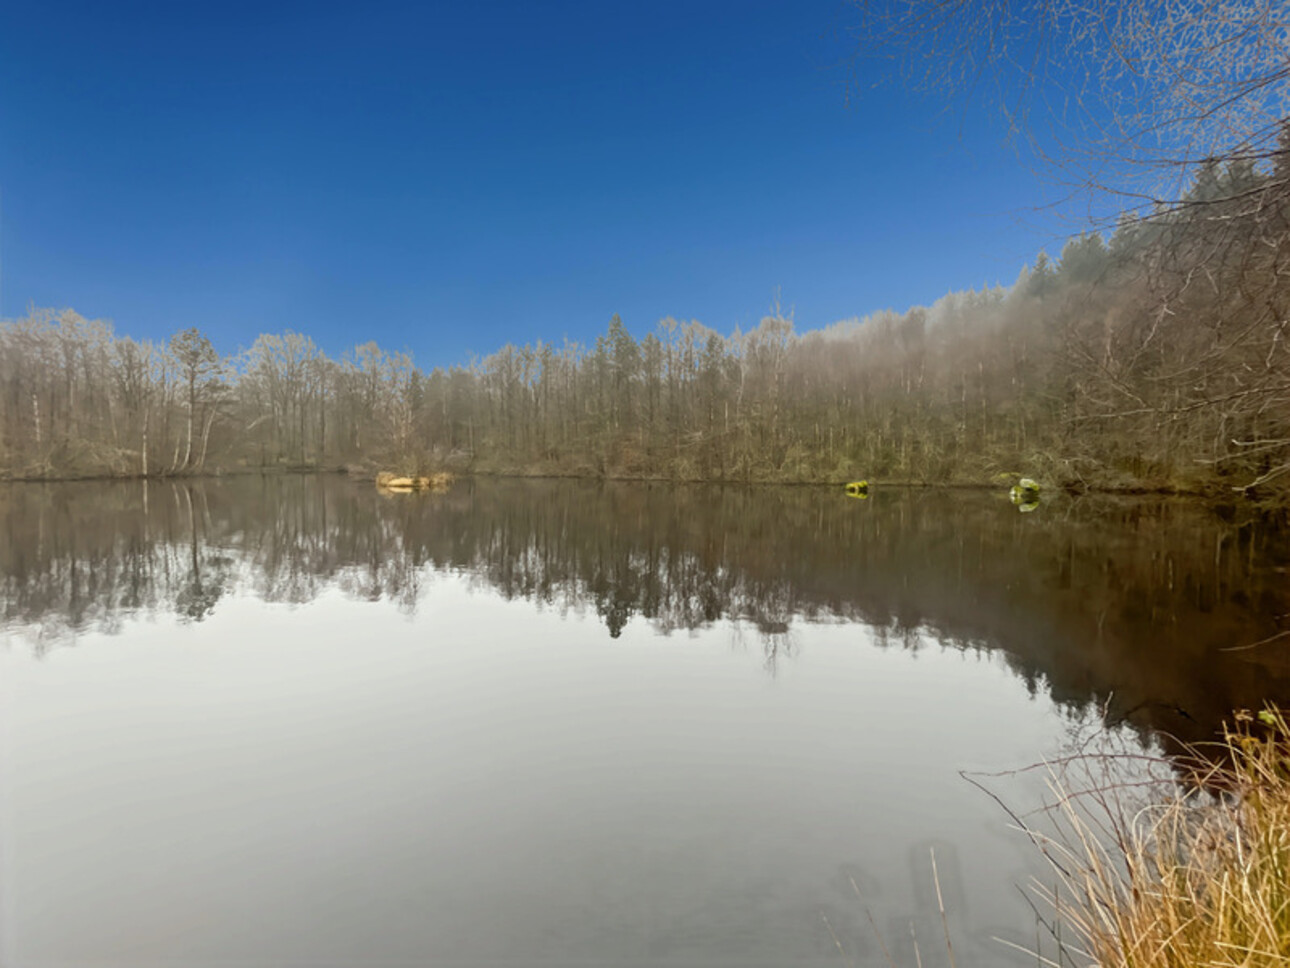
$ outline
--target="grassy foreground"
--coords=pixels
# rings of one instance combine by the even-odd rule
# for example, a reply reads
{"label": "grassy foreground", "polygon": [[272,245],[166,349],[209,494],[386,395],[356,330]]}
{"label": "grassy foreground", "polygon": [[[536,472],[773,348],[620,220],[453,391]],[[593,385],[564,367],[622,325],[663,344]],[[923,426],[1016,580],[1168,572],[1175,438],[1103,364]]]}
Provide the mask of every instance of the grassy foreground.
{"label": "grassy foreground", "polygon": [[1095,964],[1104,968],[1194,968],[1204,967],[1283,968],[1290,964],[1290,732],[1284,711],[1268,708],[1256,714],[1240,712],[1221,749],[1222,766],[1207,765],[1189,786],[1192,790],[1165,801],[1124,812],[1120,798],[1094,790],[1094,809],[1077,797],[1062,798],[1065,834],[1058,842],[1046,839],[1042,845],[1059,875],[1054,889],[1046,892],[1063,935],[1056,964]]}

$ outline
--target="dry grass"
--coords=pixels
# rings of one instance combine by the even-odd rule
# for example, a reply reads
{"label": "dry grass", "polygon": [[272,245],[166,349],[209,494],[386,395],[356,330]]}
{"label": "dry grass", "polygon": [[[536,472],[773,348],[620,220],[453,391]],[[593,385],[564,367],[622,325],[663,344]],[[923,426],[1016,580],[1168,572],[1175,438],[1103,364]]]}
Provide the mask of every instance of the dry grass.
{"label": "dry grass", "polygon": [[1053,832],[1041,835],[1033,824],[1024,825],[1052,863],[1058,875],[1053,887],[1040,890],[1055,917],[1049,925],[1058,944],[1056,959],[1041,958],[1048,965],[1093,964],[1107,968],[1281,968],[1290,965],[1290,732],[1284,712],[1269,708],[1256,716],[1242,713],[1220,749],[1222,766],[1207,766],[1166,800],[1134,805],[1122,787],[1112,784],[1071,793],[1068,786],[1057,803]]}
{"label": "dry grass", "polygon": [[392,491],[442,491],[448,489],[455,479],[453,474],[446,472],[438,472],[428,475],[400,475],[390,472],[381,472],[376,475],[375,482],[379,488]]}

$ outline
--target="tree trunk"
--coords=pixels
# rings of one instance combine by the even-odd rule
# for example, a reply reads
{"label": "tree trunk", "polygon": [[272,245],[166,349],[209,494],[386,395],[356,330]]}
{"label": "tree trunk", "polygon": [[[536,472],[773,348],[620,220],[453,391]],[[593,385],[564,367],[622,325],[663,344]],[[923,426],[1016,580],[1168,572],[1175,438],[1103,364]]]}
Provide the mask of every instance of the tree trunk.
{"label": "tree trunk", "polygon": [[190,466],[191,461],[195,404],[195,377],[190,377],[187,423],[187,444],[182,467],[186,469]]}
{"label": "tree trunk", "polygon": [[212,406],[205,421],[202,436],[201,448],[200,453],[196,467],[199,470],[203,469],[205,464],[209,440],[209,436],[216,413],[216,408]]}

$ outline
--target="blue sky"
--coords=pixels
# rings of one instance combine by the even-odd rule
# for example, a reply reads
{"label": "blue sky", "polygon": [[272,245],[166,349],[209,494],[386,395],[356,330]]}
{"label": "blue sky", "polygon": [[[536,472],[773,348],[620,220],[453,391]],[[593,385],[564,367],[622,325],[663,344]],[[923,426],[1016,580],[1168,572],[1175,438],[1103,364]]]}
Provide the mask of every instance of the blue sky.
{"label": "blue sky", "polygon": [[665,316],[699,320],[723,332],[756,324],[778,294],[803,330],[882,308],[929,302],[949,290],[1012,280],[1041,246],[1053,250],[1071,226],[1045,211],[1042,184],[1002,141],[1002,127],[985,113],[946,115],[940,102],[902,89],[881,61],[859,66],[860,98],[846,98],[854,14],[839,0],[785,2],[349,4],[65,3],[9,0],[0,9],[0,190],[3,194],[1,315],[18,316],[32,303],[114,320],[118,332],[156,339],[195,324],[228,353],[266,331],[301,330],[332,354],[370,338],[391,349],[410,349],[423,366],[457,363],[512,343],[594,339],[615,312],[640,337]]}

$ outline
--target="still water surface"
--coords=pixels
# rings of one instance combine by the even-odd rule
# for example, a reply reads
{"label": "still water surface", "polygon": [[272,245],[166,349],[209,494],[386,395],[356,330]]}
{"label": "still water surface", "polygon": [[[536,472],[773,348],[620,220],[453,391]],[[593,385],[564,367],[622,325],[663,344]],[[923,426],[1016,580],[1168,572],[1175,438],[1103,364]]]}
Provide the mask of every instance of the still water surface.
{"label": "still water surface", "polygon": [[999,808],[959,773],[1006,770],[1065,753],[1093,727],[1108,723],[1126,743],[1169,753],[1174,740],[1206,738],[1231,708],[1290,698],[1290,649],[1274,637],[1290,620],[1284,537],[1180,502],[1057,499],[1024,516],[996,494],[889,490],[861,502],[821,488],[742,489],[530,481],[463,481],[447,494],[388,497],[342,478],[282,477],[179,483],[9,485],[0,498],[0,965],[878,965],[946,962],[930,862],[933,849],[959,965],[1034,964],[994,939],[1034,946],[1035,917],[1018,887],[1045,868]]}

